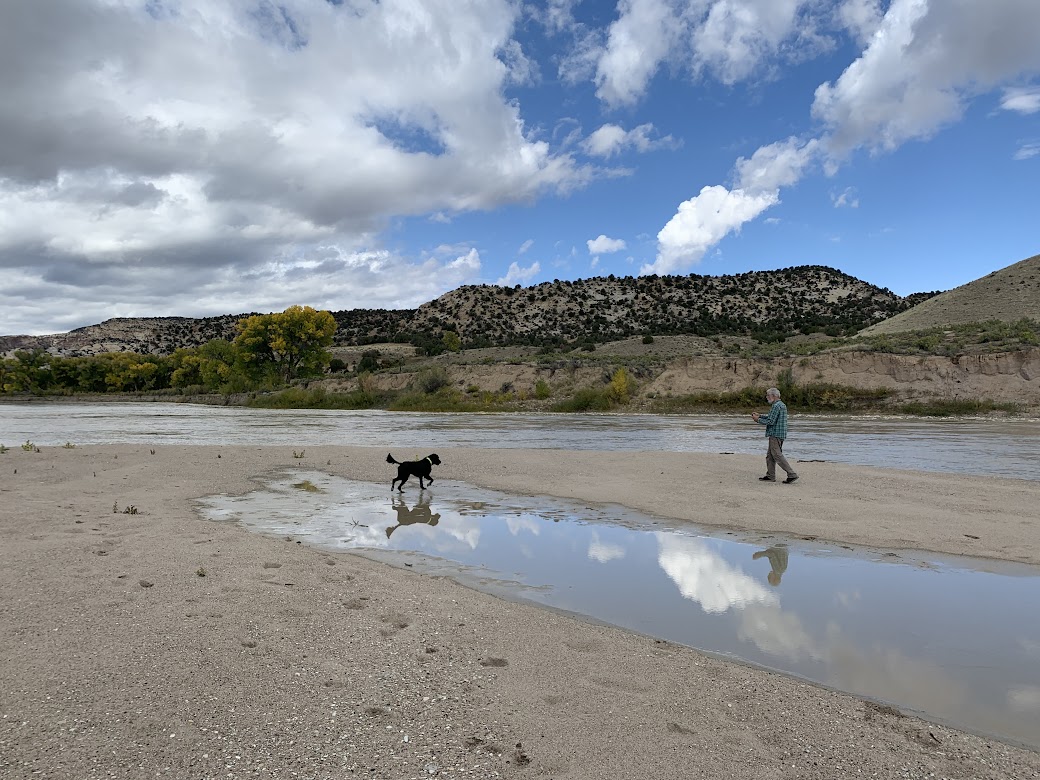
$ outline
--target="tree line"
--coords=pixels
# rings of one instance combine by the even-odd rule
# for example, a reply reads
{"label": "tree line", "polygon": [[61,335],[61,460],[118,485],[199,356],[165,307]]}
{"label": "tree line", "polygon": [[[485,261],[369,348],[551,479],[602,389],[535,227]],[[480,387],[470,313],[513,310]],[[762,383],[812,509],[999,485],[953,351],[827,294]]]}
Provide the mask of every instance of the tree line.
{"label": "tree line", "polygon": [[41,350],[15,352],[14,357],[0,360],[0,393],[80,393],[135,392],[178,389],[184,392],[209,392],[232,393],[281,387],[298,378],[321,375],[329,364],[336,323],[330,311],[318,311],[308,306],[293,306],[280,313],[248,316],[238,322],[234,340],[215,339],[195,348],[179,348],[169,355],[142,354],[131,352],[104,353],[93,356],[63,357]]}

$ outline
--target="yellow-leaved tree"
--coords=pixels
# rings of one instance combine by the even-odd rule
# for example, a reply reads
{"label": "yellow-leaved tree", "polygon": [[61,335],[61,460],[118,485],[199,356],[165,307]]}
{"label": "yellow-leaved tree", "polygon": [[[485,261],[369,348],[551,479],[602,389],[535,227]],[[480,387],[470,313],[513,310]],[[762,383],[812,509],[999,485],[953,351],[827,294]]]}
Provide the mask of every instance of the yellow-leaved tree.
{"label": "yellow-leaved tree", "polygon": [[308,306],[290,306],[283,312],[248,317],[238,322],[238,333],[234,342],[247,369],[256,379],[275,378],[286,383],[297,377],[321,373],[331,356],[327,349],[332,343],[337,325],[329,311],[318,311]]}

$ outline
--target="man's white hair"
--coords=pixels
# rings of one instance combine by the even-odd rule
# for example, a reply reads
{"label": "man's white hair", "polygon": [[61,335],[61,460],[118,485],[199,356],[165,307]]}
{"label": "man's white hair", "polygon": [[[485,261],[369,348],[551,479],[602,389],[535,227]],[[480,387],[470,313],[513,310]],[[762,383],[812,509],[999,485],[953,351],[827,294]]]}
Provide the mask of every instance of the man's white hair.
{"label": "man's white hair", "polygon": [[781,395],[780,390],[774,387],[770,387],[772,388],[767,389],[766,394],[767,397],[772,397],[776,399],[780,399]]}

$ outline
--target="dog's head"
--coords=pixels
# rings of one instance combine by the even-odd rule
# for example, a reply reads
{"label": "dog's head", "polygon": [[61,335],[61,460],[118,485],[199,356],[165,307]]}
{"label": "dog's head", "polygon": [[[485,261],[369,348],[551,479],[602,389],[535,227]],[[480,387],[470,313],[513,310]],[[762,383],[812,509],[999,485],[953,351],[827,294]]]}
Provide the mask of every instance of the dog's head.
{"label": "dog's head", "polygon": [[437,454],[431,454],[428,458],[432,465],[440,465],[441,461]]}

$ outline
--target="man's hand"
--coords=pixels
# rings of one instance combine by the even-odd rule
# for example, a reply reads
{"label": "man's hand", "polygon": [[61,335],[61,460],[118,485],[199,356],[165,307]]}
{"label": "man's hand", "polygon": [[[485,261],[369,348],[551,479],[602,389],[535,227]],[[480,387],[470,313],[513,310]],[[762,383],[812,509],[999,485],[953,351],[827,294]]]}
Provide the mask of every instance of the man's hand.
{"label": "man's hand", "polygon": [[751,415],[752,419],[756,422],[758,422],[759,416],[760,415],[756,412],[752,412]]}

